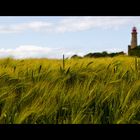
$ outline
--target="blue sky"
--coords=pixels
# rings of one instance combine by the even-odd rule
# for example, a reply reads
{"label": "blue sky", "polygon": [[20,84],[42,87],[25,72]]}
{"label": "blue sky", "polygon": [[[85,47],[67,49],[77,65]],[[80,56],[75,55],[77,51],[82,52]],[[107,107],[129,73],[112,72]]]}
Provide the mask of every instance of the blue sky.
{"label": "blue sky", "polygon": [[[41,57],[54,58],[62,58],[63,53],[67,57],[77,54],[82,56],[88,53],[93,52],[100,52],[104,51],[111,52],[116,52],[123,51],[127,53],[127,47],[130,43],[131,39],[131,30],[133,26],[136,26],[139,34],[140,28],[140,16],[132,17],[126,16],[102,16],[104,17],[98,16],[40,16],[0,16],[0,57],[6,57],[11,56],[15,58]],[[139,43],[139,38],[140,38],[138,33],[138,45]]]}

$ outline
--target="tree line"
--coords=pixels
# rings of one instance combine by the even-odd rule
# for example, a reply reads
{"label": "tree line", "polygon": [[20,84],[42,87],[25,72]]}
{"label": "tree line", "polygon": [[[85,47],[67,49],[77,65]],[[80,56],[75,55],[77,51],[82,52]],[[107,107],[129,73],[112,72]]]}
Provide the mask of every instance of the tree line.
{"label": "tree line", "polygon": [[120,55],[125,55],[125,54],[122,50],[121,52],[109,53],[105,51],[101,52],[91,53],[89,53],[83,56],[83,57],[76,55],[76,54],[71,57],[72,58],[86,58],[84,57],[93,58],[106,57],[112,57]]}

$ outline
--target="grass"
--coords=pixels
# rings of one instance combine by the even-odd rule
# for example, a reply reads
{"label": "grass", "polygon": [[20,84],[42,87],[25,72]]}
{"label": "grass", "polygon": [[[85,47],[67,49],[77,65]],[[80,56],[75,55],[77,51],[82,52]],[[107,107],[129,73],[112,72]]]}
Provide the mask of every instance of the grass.
{"label": "grass", "polygon": [[63,60],[43,59],[33,59],[15,60],[11,58],[0,59],[0,123],[3,124],[139,124],[140,122],[140,58],[124,56],[117,56],[119,57],[107,58],[99,58],[69,59],[65,59],[65,68]]}

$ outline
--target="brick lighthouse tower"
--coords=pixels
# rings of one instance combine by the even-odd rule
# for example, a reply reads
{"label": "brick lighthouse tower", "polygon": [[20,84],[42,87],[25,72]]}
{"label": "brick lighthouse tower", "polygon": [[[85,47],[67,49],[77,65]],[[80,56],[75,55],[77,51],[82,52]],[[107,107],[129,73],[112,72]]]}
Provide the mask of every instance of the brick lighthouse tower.
{"label": "brick lighthouse tower", "polygon": [[138,45],[137,44],[137,31],[136,27],[134,27],[132,28],[131,37],[131,45],[128,45],[128,55],[139,56],[140,56],[140,49]]}
{"label": "brick lighthouse tower", "polygon": [[131,36],[132,34],[131,41],[131,48],[129,49],[133,49],[137,47],[137,31],[136,27],[133,27],[132,29]]}

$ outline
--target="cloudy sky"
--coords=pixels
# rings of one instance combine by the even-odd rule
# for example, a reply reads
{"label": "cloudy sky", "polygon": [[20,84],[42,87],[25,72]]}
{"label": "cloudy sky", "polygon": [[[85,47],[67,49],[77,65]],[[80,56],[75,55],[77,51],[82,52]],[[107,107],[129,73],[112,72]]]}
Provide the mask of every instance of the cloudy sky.
{"label": "cloudy sky", "polygon": [[[102,16],[104,17],[98,16],[70,16],[27,16],[0,16],[0,57],[6,57],[11,56],[15,58],[41,57],[54,58],[62,58],[63,53],[67,57],[77,54],[82,56],[88,53],[93,52],[100,52],[104,51],[111,52],[116,52],[123,51],[127,53],[127,47],[130,43],[131,39],[131,30],[133,26],[137,27],[138,32],[140,32],[140,17],[118,16]],[[138,45],[140,38],[138,33]]]}

